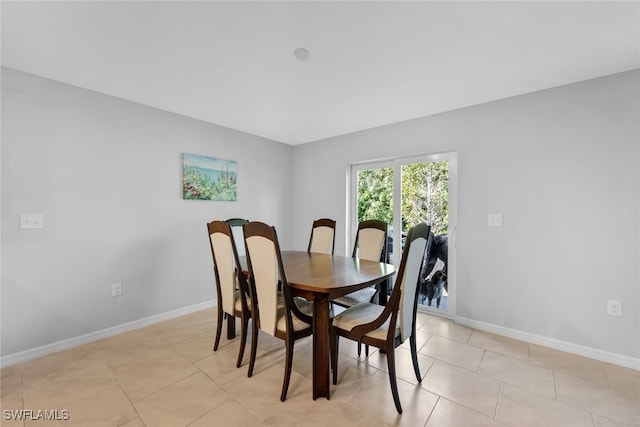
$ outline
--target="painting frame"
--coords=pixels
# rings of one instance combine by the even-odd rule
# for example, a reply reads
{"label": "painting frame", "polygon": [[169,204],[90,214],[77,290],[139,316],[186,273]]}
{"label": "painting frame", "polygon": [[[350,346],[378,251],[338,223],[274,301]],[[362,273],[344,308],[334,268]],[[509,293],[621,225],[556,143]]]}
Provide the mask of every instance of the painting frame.
{"label": "painting frame", "polygon": [[189,153],[182,153],[182,199],[188,200],[229,201],[237,201],[237,161],[224,159],[202,155]]}

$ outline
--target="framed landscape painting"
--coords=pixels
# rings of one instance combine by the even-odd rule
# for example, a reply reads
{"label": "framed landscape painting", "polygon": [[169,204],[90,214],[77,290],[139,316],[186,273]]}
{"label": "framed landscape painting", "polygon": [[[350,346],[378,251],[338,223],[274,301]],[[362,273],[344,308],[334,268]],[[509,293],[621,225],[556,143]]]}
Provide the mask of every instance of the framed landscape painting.
{"label": "framed landscape painting", "polygon": [[237,193],[237,162],[232,160],[227,160],[193,154],[183,153],[183,199],[188,200],[236,201]]}

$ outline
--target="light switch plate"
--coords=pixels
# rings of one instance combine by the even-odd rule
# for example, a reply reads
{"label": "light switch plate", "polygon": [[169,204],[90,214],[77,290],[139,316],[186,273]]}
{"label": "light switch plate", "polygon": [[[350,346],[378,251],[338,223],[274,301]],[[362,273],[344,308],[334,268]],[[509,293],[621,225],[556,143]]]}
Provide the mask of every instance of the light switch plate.
{"label": "light switch plate", "polygon": [[43,214],[22,214],[20,217],[20,229],[43,229]]}
{"label": "light switch plate", "polygon": [[503,224],[503,215],[501,214],[488,214],[488,225],[490,226],[494,226],[501,227]]}

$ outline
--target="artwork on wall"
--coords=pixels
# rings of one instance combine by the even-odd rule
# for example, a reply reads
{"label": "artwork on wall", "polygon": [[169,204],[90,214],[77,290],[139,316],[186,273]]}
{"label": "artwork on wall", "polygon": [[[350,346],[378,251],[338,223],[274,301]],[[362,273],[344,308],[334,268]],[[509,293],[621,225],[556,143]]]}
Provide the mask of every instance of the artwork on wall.
{"label": "artwork on wall", "polygon": [[183,199],[188,200],[205,200],[228,201],[236,201],[237,193],[237,162],[232,160],[227,160],[193,154],[183,153]]}

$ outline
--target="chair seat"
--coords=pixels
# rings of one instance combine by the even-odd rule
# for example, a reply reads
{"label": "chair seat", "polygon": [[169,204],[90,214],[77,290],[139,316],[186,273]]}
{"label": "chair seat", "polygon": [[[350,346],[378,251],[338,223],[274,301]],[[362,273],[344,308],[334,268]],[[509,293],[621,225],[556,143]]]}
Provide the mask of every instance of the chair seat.
{"label": "chair seat", "polygon": [[[354,327],[374,321],[382,314],[384,307],[376,304],[368,303],[359,303],[347,309],[334,317],[333,322],[334,327],[347,331],[351,331]],[[367,337],[383,340],[387,339],[390,319],[388,319],[381,327],[366,334]],[[395,336],[400,336],[400,327],[398,323],[396,326]]]}
{"label": "chair seat", "polygon": [[374,287],[367,287],[341,297],[332,300],[333,303],[346,307],[350,307],[363,302],[370,302],[372,298],[378,290]]}
{"label": "chair seat", "polygon": [[313,316],[313,302],[312,302],[300,297],[293,297],[294,301],[299,310],[304,314],[311,316]]}
{"label": "chair seat", "polygon": [[[283,294],[278,292],[277,315],[278,320],[276,326],[279,331],[286,331],[285,303]],[[313,316],[313,303],[303,298],[294,297],[294,302],[301,312],[310,316]],[[292,318],[294,330],[297,331],[303,330],[311,327],[311,325],[299,319],[294,314]]]}
{"label": "chair seat", "polygon": [[[302,313],[312,316],[313,314],[313,303],[303,298],[299,297],[292,297],[295,303]],[[277,309],[283,309],[285,306],[284,294],[282,292],[278,292],[277,299]],[[248,297],[248,304],[250,300]]]}
{"label": "chair seat", "polygon": [[[241,312],[242,310],[241,292],[240,290],[236,290],[234,296],[234,308],[237,312]],[[249,297],[247,297],[247,306],[251,308],[251,301]]]}

